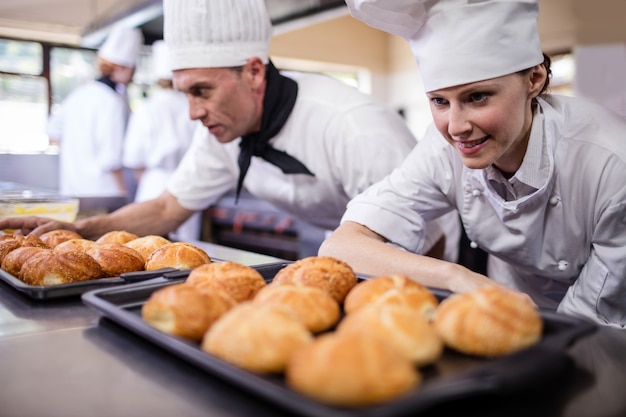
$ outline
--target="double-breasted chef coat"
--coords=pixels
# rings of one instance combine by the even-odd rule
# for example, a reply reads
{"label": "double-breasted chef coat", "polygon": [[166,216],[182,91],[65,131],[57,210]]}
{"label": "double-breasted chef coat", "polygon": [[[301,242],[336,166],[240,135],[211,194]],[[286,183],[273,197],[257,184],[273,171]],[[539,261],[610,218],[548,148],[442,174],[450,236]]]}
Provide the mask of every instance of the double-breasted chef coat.
{"label": "double-breasted chef coat", "polygon": [[536,189],[515,199],[506,198],[490,180],[489,169],[469,169],[463,165],[458,154],[432,126],[399,170],[369,189],[350,203],[342,221],[350,220],[363,224],[409,251],[420,247],[424,222],[452,208],[458,209],[468,236],[474,244],[490,253],[489,275],[492,279],[528,293],[540,307],[556,309],[561,312],[582,315],[600,323],[622,327],[626,326],[626,122],[615,114],[594,104],[568,97],[549,96],[538,100],[539,106],[534,118],[527,152],[519,171],[532,178]]}

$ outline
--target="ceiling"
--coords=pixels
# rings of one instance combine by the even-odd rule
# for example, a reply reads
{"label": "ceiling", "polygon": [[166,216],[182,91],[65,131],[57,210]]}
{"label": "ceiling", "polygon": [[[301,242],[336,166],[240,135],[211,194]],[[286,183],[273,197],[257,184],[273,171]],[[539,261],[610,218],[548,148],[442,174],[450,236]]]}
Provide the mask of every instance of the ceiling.
{"label": "ceiling", "polygon": [[[106,35],[112,23],[122,19],[133,25],[141,27],[148,44],[162,36],[162,0],[1,0],[0,5],[0,36],[25,39],[46,40],[50,42],[97,47]],[[539,28],[544,49],[549,52],[571,49],[576,44],[626,42],[626,0],[539,0],[541,12]],[[266,0],[272,20],[277,27],[331,10],[346,9],[343,0]]]}
{"label": "ceiling", "polygon": [[[163,21],[162,16],[162,0],[1,0],[0,5],[0,36],[31,39],[91,47],[96,47],[103,41],[113,23],[122,20],[131,25],[141,27],[147,44],[162,38]],[[346,7],[343,0],[265,0],[272,20],[275,26],[302,19],[334,9]]]}

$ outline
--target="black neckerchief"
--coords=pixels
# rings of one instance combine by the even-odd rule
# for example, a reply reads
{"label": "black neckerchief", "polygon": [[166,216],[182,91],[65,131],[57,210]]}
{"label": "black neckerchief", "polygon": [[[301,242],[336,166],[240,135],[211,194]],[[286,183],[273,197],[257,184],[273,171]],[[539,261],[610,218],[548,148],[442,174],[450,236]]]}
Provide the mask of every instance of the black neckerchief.
{"label": "black neckerchief", "polygon": [[292,79],[282,76],[270,60],[266,68],[266,78],[267,82],[263,105],[263,111],[260,131],[243,136],[240,145],[240,153],[238,159],[240,171],[237,186],[236,201],[238,201],[244,179],[248,170],[252,156],[258,156],[277,166],[286,174],[294,174],[301,173],[314,176],[305,165],[285,152],[273,148],[269,142],[283,127],[292,111],[295,103],[298,91],[298,84]]}
{"label": "black neckerchief", "polygon": [[111,80],[108,76],[103,76],[99,78],[96,81],[100,82],[109,87],[115,91],[116,91],[116,83]]}

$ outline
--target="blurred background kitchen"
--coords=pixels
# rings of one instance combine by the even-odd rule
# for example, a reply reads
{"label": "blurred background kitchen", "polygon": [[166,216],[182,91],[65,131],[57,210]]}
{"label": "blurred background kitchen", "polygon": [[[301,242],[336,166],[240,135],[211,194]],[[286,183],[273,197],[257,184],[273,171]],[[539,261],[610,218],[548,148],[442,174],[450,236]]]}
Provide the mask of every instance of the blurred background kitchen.
{"label": "blurred background kitchen", "polygon": [[[97,76],[96,53],[114,24],[121,22],[141,29],[145,40],[138,65],[128,92],[132,110],[152,94],[155,86],[151,45],[162,38],[163,21],[161,0],[3,0],[0,4],[0,182],[18,184],[53,193],[58,189],[58,147],[52,144],[45,132],[48,116],[58,110],[62,101],[73,89]],[[373,29],[350,17],[343,0],[266,0],[275,29],[270,51],[273,61],[281,70],[328,74],[373,95],[401,113],[418,139],[431,121],[428,103],[420,88],[419,71],[407,45],[403,40]],[[541,0],[539,27],[544,50],[553,60],[552,92],[589,98],[626,117],[626,2],[622,0]],[[233,196],[227,195],[215,206],[202,212],[201,240],[289,259],[295,259],[315,254],[325,232],[295,219],[246,194],[235,206]],[[81,216],[110,211],[133,199],[133,195],[118,198],[81,200]],[[132,194],[134,178],[129,171],[127,179]]]}

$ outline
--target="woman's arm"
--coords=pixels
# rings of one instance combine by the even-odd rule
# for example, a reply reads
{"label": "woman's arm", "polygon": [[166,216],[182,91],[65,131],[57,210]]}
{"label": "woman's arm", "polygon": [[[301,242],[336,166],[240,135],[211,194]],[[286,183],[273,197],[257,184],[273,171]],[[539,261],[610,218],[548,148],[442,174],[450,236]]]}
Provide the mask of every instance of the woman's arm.
{"label": "woman's arm", "polygon": [[483,275],[475,273],[460,265],[408,252],[388,244],[386,239],[360,224],[354,222],[346,221],[335,230],[330,237],[323,242],[319,250],[319,256],[332,256],[343,260],[352,266],[355,272],[374,276],[396,274],[404,275],[426,286],[445,289],[455,292],[467,292],[486,285],[496,286],[502,288],[507,288]]}

